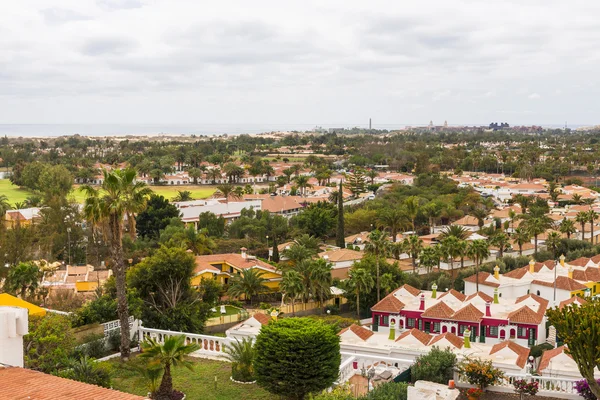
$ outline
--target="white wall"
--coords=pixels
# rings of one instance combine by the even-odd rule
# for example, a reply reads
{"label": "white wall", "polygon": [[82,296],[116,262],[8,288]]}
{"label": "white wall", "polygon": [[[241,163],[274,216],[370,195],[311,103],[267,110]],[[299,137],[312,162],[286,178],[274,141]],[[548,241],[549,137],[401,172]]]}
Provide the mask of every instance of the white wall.
{"label": "white wall", "polygon": [[12,366],[24,367],[23,341],[23,336],[28,333],[28,313],[27,309],[18,307],[0,307],[0,363]]}

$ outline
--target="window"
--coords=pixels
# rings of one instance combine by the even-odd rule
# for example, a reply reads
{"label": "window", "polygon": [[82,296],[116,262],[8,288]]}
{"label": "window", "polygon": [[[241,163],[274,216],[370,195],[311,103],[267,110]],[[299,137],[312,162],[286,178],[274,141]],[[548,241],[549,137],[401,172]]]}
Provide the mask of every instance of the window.
{"label": "window", "polygon": [[461,336],[464,332],[468,327],[469,326],[464,325],[460,325],[459,328],[459,332]]}
{"label": "window", "polygon": [[522,327],[518,327],[517,330],[517,335],[518,337],[522,337],[526,336],[526,329]]}
{"label": "window", "polygon": [[440,332],[440,323],[438,322],[434,322],[433,329],[433,331],[437,333]]}
{"label": "window", "polygon": [[494,326],[490,326],[489,329],[489,336],[498,336],[498,327]]}
{"label": "window", "polygon": [[536,293],[538,297],[539,295],[540,297],[540,292],[538,289]]}
{"label": "window", "polygon": [[413,318],[407,318],[407,328],[414,328],[415,326],[415,319]]}
{"label": "window", "polygon": [[229,273],[233,273],[234,271],[233,267],[230,266],[229,269]]}
{"label": "window", "polygon": [[387,315],[382,315],[381,321],[380,325],[384,326],[388,326],[389,324],[389,316]]}

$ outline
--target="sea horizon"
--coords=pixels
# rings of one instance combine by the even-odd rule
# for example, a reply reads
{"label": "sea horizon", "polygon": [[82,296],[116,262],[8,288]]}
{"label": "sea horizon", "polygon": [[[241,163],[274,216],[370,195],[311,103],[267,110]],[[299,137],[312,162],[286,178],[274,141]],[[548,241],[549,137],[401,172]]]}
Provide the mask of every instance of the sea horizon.
{"label": "sea horizon", "polygon": [[[190,135],[205,136],[255,134],[288,131],[311,131],[317,128],[327,129],[332,128],[356,128],[368,129],[368,123],[357,124],[347,123],[274,123],[256,124],[252,123],[222,124],[209,124],[203,123],[189,124],[166,123],[162,124],[126,123],[121,124],[101,123],[91,124],[0,124],[0,136],[17,137],[53,137],[78,135],[95,137],[116,136],[148,136],[171,135]],[[389,124],[373,124],[371,128],[382,130],[396,130],[408,127],[427,126],[428,123],[393,123]],[[469,126],[485,126],[486,124],[475,123],[471,124],[449,124],[450,127]],[[545,128],[562,128],[565,124],[538,124]],[[569,124],[568,127],[573,128],[590,126],[594,124]]]}

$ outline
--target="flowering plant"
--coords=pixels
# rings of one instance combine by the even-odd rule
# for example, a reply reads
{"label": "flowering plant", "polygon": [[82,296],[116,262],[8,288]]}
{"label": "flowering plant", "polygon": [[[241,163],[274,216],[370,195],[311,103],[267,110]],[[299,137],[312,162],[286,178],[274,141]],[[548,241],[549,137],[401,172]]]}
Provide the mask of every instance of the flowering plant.
{"label": "flowering plant", "polygon": [[469,388],[466,393],[468,397],[473,398],[478,398],[483,394],[483,390],[478,388]]}
{"label": "flowering plant", "polygon": [[536,381],[530,382],[524,379],[514,380],[513,385],[516,392],[520,394],[531,395],[536,395],[539,390],[539,383]]}
{"label": "flowering plant", "polygon": [[[588,400],[595,400],[596,396],[594,395],[589,387],[588,381],[584,379],[575,383],[575,387],[578,393],[583,399]],[[600,379],[598,379],[597,382],[600,383]]]}
{"label": "flowering plant", "polygon": [[457,365],[457,369],[460,374],[465,377],[470,384],[477,385],[480,389],[484,389],[488,386],[493,385],[500,382],[504,376],[503,372],[493,366],[491,360],[482,361],[481,359],[475,359],[465,358],[462,362]]}

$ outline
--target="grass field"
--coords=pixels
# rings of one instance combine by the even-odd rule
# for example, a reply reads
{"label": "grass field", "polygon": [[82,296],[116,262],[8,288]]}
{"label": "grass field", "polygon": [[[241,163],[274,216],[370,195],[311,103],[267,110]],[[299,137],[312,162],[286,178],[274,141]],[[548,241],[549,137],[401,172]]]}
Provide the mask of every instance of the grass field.
{"label": "grass field", "polygon": [[[185,393],[187,399],[220,400],[260,400],[273,399],[272,395],[254,384],[250,385],[237,384],[230,381],[231,371],[231,363],[203,359],[191,358],[194,363],[194,371],[183,368],[172,369],[174,388]],[[125,392],[138,395],[147,395],[148,391],[146,386],[133,371],[129,371],[117,358],[105,362],[113,372],[113,388]],[[141,360],[135,358],[128,362],[139,364]],[[215,376],[217,380],[215,385]]]}
{"label": "grass field", "polygon": [[[211,186],[181,185],[183,186],[151,186],[152,190],[170,200],[177,195],[177,192],[186,190],[191,192],[194,199],[201,199],[209,197],[216,191],[216,186]],[[32,193],[28,190],[22,189],[14,185],[7,179],[2,179],[0,182],[0,193],[5,195],[9,198],[9,203],[22,202]],[[77,184],[71,194],[79,204],[84,202],[84,193],[79,190]]]}
{"label": "grass field", "polygon": [[221,314],[220,310],[220,306],[215,307],[216,311],[215,313],[211,313],[211,318],[218,317],[222,315],[234,315],[240,313],[241,310],[242,312],[242,309],[228,305],[226,305],[225,308],[226,310],[226,314]]}

